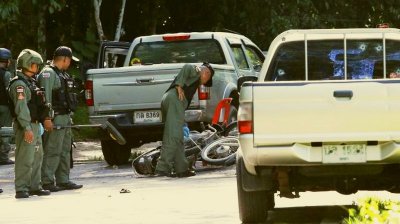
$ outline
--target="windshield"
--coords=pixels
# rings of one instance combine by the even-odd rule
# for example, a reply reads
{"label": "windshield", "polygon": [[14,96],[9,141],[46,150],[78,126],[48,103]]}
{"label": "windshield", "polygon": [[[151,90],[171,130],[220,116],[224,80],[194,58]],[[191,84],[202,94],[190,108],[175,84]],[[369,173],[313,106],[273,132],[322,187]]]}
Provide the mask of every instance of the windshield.
{"label": "windshield", "polygon": [[346,40],[346,50],[343,40],[319,40],[307,41],[307,51],[305,51],[305,41],[291,42],[280,46],[267,73],[266,80],[271,81],[288,80],[286,81],[297,80],[322,80],[345,79],[373,79],[400,76],[400,42],[393,40],[374,39],[362,40],[364,39],[350,40]]}
{"label": "windshield", "polygon": [[225,58],[219,43],[215,40],[210,39],[208,40],[198,40],[178,41],[166,42],[168,41],[156,42],[146,42],[138,44],[133,51],[130,61],[130,65],[140,64],[144,65],[149,64],[176,63],[196,63],[207,62],[215,64],[226,64]]}

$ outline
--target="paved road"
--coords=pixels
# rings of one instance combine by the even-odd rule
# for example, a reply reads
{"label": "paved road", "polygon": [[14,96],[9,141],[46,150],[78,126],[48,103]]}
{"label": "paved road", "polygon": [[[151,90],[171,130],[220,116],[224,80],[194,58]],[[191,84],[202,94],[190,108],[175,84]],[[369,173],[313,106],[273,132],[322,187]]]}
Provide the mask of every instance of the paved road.
{"label": "paved road", "polygon": [[[167,224],[171,223],[196,224],[204,223],[229,224],[241,223],[238,217],[235,172],[234,166],[230,167],[199,172],[197,176],[182,179],[163,177],[143,177],[135,175],[130,165],[116,168],[110,167],[103,161],[80,161],[72,171],[73,181],[84,184],[84,188],[79,190],[58,192],[46,197],[39,197],[35,196],[28,199],[20,200],[14,199],[13,175],[13,166],[0,166],[0,186],[6,191],[0,195],[0,223],[56,224],[78,224],[82,223],[105,224],[132,223]],[[266,223],[339,223],[341,219],[347,215],[347,208],[355,201],[368,195],[373,195],[400,200],[398,195],[381,192],[362,192],[354,195],[346,196],[333,192],[313,193],[300,193],[301,199],[286,199],[276,197],[276,209],[268,213],[269,217]],[[99,151],[85,151],[87,158],[97,155]],[[128,189],[131,193],[120,193],[121,189]]]}

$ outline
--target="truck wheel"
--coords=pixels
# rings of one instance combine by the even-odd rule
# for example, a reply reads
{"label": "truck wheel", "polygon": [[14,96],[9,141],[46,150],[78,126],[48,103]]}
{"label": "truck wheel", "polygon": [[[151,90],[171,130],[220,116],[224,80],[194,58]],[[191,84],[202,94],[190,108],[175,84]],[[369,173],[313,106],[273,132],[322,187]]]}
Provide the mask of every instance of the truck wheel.
{"label": "truck wheel", "polygon": [[244,179],[243,176],[245,175],[249,175],[246,170],[244,166],[242,158],[238,158],[238,163],[236,167],[237,177],[237,188],[238,194],[239,212],[240,218],[243,223],[254,223],[265,222],[268,216],[268,210],[274,208],[274,194],[268,191],[252,191],[248,192],[243,189],[242,184]]}
{"label": "truck wheel", "polygon": [[130,145],[120,145],[114,141],[112,140],[102,140],[101,143],[103,155],[105,160],[108,164],[112,166],[115,165],[120,165],[127,164],[131,155],[131,149]]}

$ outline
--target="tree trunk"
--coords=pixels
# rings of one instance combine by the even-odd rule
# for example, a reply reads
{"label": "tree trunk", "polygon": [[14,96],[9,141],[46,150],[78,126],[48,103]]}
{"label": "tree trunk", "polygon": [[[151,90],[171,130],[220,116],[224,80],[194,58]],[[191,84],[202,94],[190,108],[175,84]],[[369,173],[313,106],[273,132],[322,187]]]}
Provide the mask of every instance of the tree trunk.
{"label": "tree trunk", "polygon": [[44,60],[48,59],[47,58],[46,45],[46,14],[48,6],[47,4],[42,4],[44,5],[39,6],[39,9],[37,13],[38,22],[37,37],[38,43],[37,41],[38,52],[40,52]]}
{"label": "tree trunk", "polygon": [[124,13],[126,2],[126,0],[122,0],[122,2],[119,18],[117,26],[114,40],[117,41],[119,41],[121,36],[123,17],[124,17]]}
{"label": "tree trunk", "polygon": [[94,9],[95,15],[95,20],[98,33],[98,34],[100,41],[103,41],[105,38],[100,17],[100,9],[102,2],[102,0],[93,0]]}

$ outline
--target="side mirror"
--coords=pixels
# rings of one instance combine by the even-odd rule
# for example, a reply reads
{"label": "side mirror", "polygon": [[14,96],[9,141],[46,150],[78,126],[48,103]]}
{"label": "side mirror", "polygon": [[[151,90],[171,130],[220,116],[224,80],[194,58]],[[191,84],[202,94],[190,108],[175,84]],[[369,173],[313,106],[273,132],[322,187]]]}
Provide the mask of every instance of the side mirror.
{"label": "side mirror", "polygon": [[262,65],[258,64],[253,66],[254,71],[259,72],[261,71]]}
{"label": "side mirror", "polygon": [[241,87],[243,83],[248,81],[253,82],[257,81],[258,79],[258,77],[256,76],[243,76],[239,78],[237,82],[238,93],[239,92],[240,92]]}

